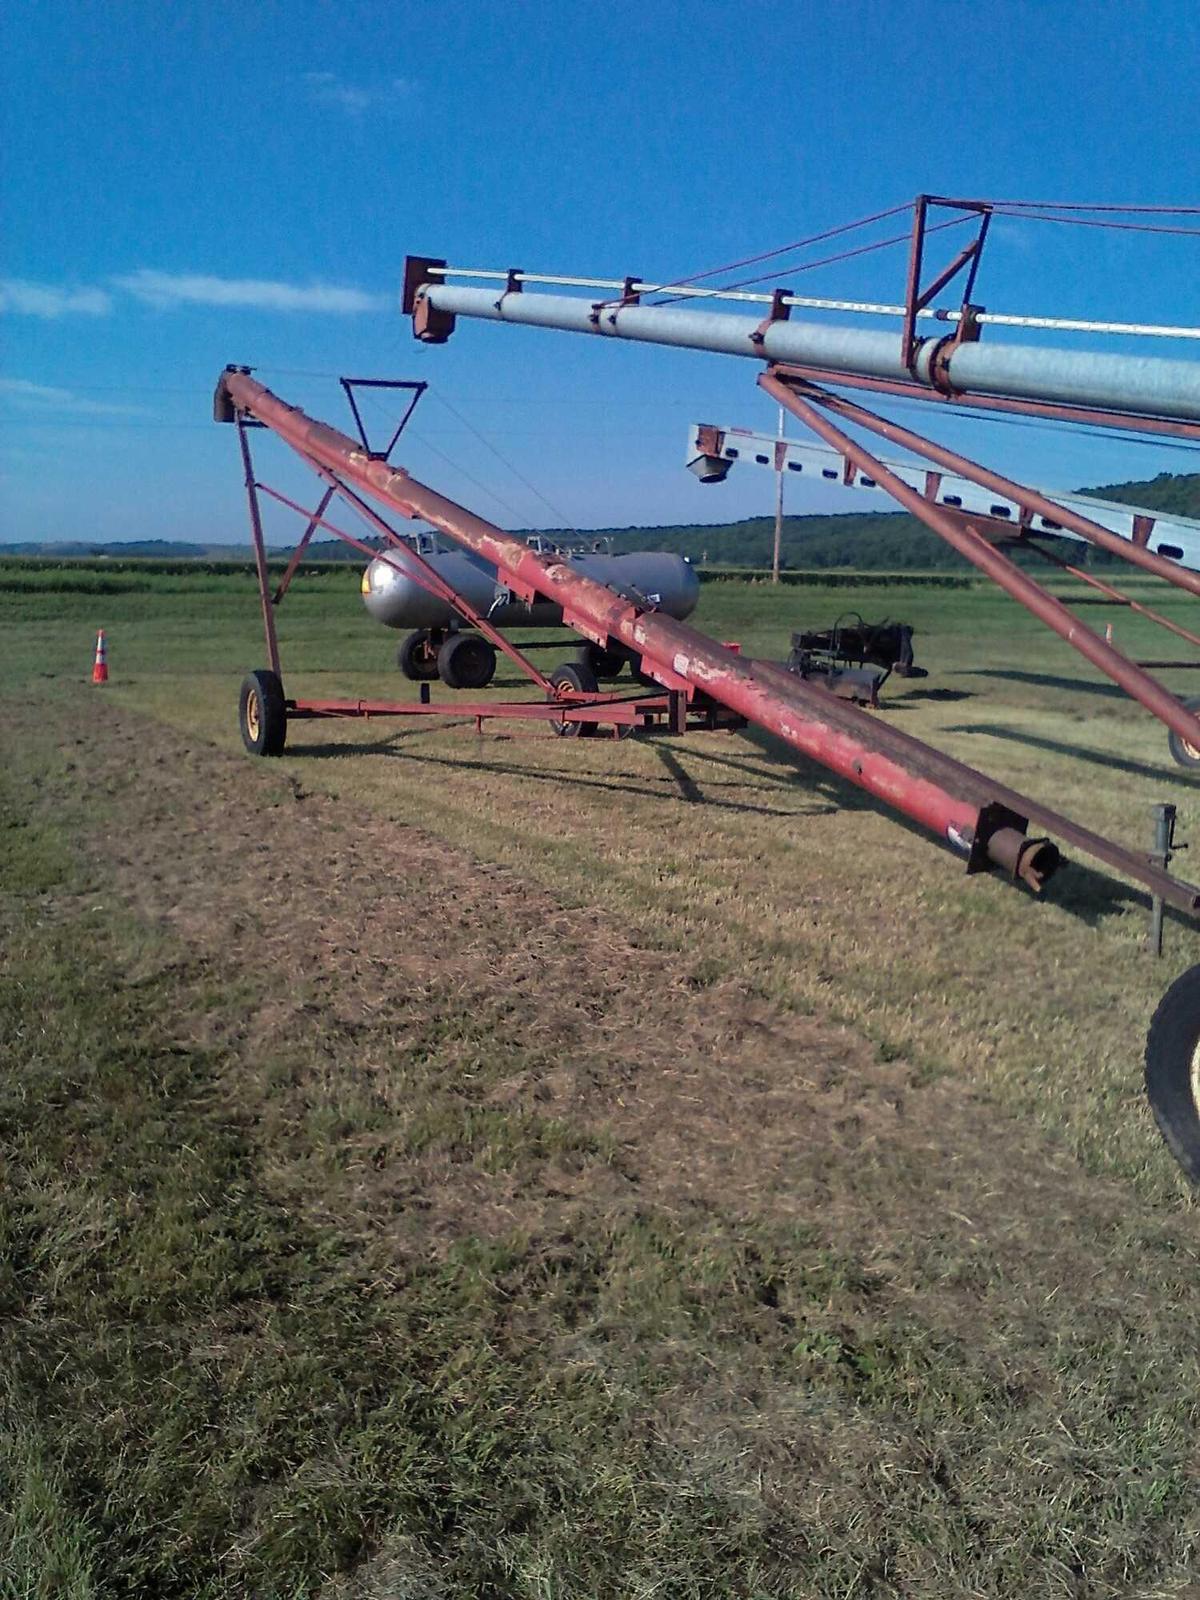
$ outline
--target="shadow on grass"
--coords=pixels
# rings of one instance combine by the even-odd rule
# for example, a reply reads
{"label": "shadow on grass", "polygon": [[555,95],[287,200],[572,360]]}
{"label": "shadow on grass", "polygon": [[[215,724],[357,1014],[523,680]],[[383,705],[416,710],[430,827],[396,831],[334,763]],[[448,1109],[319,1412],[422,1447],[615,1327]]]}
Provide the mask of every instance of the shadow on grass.
{"label": "shadow on grass", "polygon": [[919,703],[948,704],[974,698],[972,691],[944,688],[933,688],[907,691],[887,697],[886,704],[888,709],[901,708],[911,704]]}
{"label": "shadow on grass", "polygon": [[1069,857],[1041,896],[1031,897],[1045,900],[1075,917],[1090,927],[1096,927],[1112,916],[1140,909],[1148,912],[1150,900],[1148,891],[1135,889],[1101,871],[1081,863],[1078,857]]}
{"label": "shadow on grass", "polygon": [[664,768],[675,783],[680,798],[689,804],[707,803],[707,798],[700,786],[681,764],[671,749],[663,742],[655,742],[654,751]]}
{"label": "shadow on grass", "polygon": [[[732,772],[739,786],[767,781],[788,789],[803,783],[814,801],[805,811],[730,800],[712,791],[736,785],[726,780],[702,781],[689,772],[672,749],[672,735],[643,736],[638,743],[651,746],[674,785],[674,790],[639,781],[632,775],[606,778],[459,755],[440,755],[399,749],[398,744],[421,730],[402,729],[370,744],[327,744],[289,749],[289,753],[306,758],[378,757],[451,772],[485,773],[517,778],[571,790],[584,789],[626,798],[647,799],[674,805],[680,801],[735,813],[784,818],[870,812],[884,817],[925,845],[933,841],[961,872],[964,860],[923,827],[764,731],[751,727],[739,731],[742,739],[753,747],[753,755],[726,754],[695,747],[688,753],[695,759]],[[1148,903],[1148,895],[1072,859],[1040,897],[1018,883],[1013,891],[1032,901],[1044,900],[1091,926]],[[1002,736],[1021,737],[1001,729]]]}
{"label": "shadow on grass", "polygon": [[[1083,865],[1073,856],[1053,881],[1045,897],[1091,926],[1097,926],[1109,915],[1140,911],[1147,918],[1147,935],[1149,934],[1150,890],[1132,887],[1108,876],[1102,871]],[[1195,934],[1196,920],[1184,912],[1166,904],[1163,909],[1164,925]]]}
{"label": "shadow on grass", "polygon": [[[758,730],[746,728],[736,731],[742,742],[760,745],[758,754],[722,754],[708,748],[695,748],[691,753],[695,759],[733,772],[747,781],[767,781],[782,787],[791,787],[802,774],[798,771],[804,760],[781,741],[773,741],[769,735],[762,734],[755,738]],[[824,769],[815,768],[816,773],[825,778],[829,776]]]}
{"label": "shadow on grass", "polygon": [[[1022,883],[1013,884],[1014,891],[1029,900],[1053,905],[1092,927],[1109,917],[1149,904],[1148,892],[1138,890],[1071,857],[1042,894],[1037,896]],[[827,773],[823,768],[800,757],[773,736],[751,728],[743,733],[771,760],[784,759],[802,779],[810,776],[841,811],[873,811],[885,816],[914,837],[927,843],[934,837],[929,830],[875,800],[864,791]],[[943,844],[943,852],[965,870],[963,859]]]}
{"label": "shadow on grass", "polygon": [[961,675],[1008,681],[1039,687],[1052,688],[1116,699],[1126,699],[1125,691],[1115,684],[1060,676],[1018,669],[966,669]]}
{"label": "shadow on grass", "polygon": [[642,740],[655,746],[669,777],[674,780],[677,792],[641,781],[632,774],[610,778],[529,766],[506,760],[493,761],[464,755],[440,755],[427,752],[418,753],[397,748],[398,743],[418,730],[404,730],[372,743],[289,746],[288,754],[307,759],[354,757],[379,757],[447,771],[496,774],[575,790],[584,789],[626,798],[646,799],[675,804],[680,795],[688,801],[735,813],[784,818],[827,814],[838,808],[835,802],[820,799],[799,813],[794,806],[782,807],[733,800],[711,793],[715,787],[741,787],[758,775],[749,770],[738,784],[722,782],[702,784],[688,774],[673,752],[663,752],[660,740]]}
{"label": "shadow on grass", "polygon": [[1085,746],[1033,735],[994,724],[963,724],[949,727],[944,731],[953,734],[976,734],[1020,744],[1051,753],[1075,758],[1112,770],[1132,775],[1194,786],[1195,778],[1184,769],[1169,765],[1155,766]]}

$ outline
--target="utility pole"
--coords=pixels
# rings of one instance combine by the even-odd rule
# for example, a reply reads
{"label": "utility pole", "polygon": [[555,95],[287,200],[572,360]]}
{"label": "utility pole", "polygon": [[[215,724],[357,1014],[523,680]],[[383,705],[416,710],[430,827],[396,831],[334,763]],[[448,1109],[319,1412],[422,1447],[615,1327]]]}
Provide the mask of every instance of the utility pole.
{"label": "utility pole", "polygon": [[[780,581],[781,539],[782,533],[784,464],[784,453],[781,447],[777,447],[775,454],[776,484],[776,499],[772,575],[772,582],[777,585]],[[782,442],[785,423],[784,408],[779,406],[777,437]]]}

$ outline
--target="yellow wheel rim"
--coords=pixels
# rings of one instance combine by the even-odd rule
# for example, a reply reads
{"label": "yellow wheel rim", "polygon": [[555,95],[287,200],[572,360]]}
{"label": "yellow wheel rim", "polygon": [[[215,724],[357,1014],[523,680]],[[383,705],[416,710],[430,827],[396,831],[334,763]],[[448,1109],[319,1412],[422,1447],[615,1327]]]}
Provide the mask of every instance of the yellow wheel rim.
{"label": "yellow wheel rim", "polygon": [[248,697],[246,707],[246,721],[247,731],[251,741],[257,741],[260,733],[260,714],[259,703],[257,694],[252,692]]}

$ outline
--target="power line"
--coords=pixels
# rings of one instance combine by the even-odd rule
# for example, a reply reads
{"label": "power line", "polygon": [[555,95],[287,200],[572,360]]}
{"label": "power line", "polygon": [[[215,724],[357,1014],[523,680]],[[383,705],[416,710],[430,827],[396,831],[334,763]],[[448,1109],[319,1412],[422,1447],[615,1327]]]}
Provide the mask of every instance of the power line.
{"label": "power line", "polygon": [[1123,205],[1108,203],[1099,204],[1070,202],[1070,203],[1007,199],[981,202],[994,208],[1005,208],[1019,210],[1059,211],[1130,214],[1189,215],[1200,215],[1200,206],[1185,206],[1142,204]]}
{"label": "power line", "polygon": [[1158,224],[1119,221],[1096,218],[1088,218],[997,207],[992,207],[994,214],[1025,221],[1041,221],[1071,226],[1116,231],[1132,231],[1151,234],[1195,237],[1200,236],[1200,228]]}
{"label": "power line", "polygon": [[[406,431],[408,436],[414,439],[423,447],[442,460],[457,474],[489,497],[520,523],[525,520],[523,513],[485,483],[469,472],[445,452],[431,442],[427,436],[410,427]],[[389,415],[386,407],[367,391],[362,397],[392,424],[396,420]]]}
{"label": "power line", "polygon": [[[809,262],[777,264],[772,271],[723,285],[711,293],[716,297],[722,293],[744,288],[776,278],[813,270],[831,264],[863,255],[909,241],[912,235],[908,232],[843,251]],[[973,220],[972,216],[965,214],[933,225],[925,230],[926,236]],[[676,302],[684,296],[677,295],[653,302],[658,307]],[[666,287],[685,287],[680,283]]]}
{"label": "power line", "polygon": [[573,523],[538,487],[529,480],[455,407],[436,390],[431,389],[434,398],[457,418],[474,436],[487,449],[557,518],[561,526],[569,531],[575,531]]}
{"label": "power line", "polygon": [[810,247],[814,244],[864,227],[897,214],[908,209],[909,203],[905,202],[859,219],[821,231],[806,238],[685,277],[676,278],[662,287],[666,289],[682,287],[719,275]]}

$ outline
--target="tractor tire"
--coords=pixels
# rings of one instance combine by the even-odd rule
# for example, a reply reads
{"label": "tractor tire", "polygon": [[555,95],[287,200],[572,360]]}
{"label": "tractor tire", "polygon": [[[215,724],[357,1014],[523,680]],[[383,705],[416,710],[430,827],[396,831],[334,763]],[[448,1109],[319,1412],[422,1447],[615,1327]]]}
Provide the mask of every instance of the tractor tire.
{"label": "tractor tire", "polygon": [[244,746],[249,753],[260,756],[278,756],[284,751],[287,731],[287,712],[282,683],[274,672],[263,668],[250,673],[242,683],[239,702],[239,725]]}
{"label": "tractor tire", "polygon": [[449,635],[438,651],[436,671],[448,688],[481,690],[492,681],[496,670],[496,653],[492,644],[477,633],[460,632]]}
{"label": "tractor tire", "polygon": [[[593,694],[598,691],[597,677],[589,666],[575,662],[563,664],[551,673],[550,682],[555,692],[564,690]],[[595,723],[565,720],[551,725],[558,736],[571,738],[590,735],[594,731]]]}
{"label": "tractor tire", "polygon": [[[1173,730],[1168,734],[1168,743],[1171,756],[1177,765],[1189,770],[1200,768],[1200,746],[1193,745]],[[1182,701],[1184,708],[1200,714],[1200,698],[1193,697]]]}
{"label": "tractor tire", "polygon": [[438,648],[427,629],[420,629],[406,635],[397,649],[397,664],[402,674],[411,681],[418,682],[435,680],[438,676]]}
{"label": "tractor tire", "polygon": [[1150,1106],[1167,1146],[1191,1182],[1200,1186],[1200,965],[1189,968],[1168,988],[1154,1015],[1148,1032],[1145,1056],[1145,1087]]}

